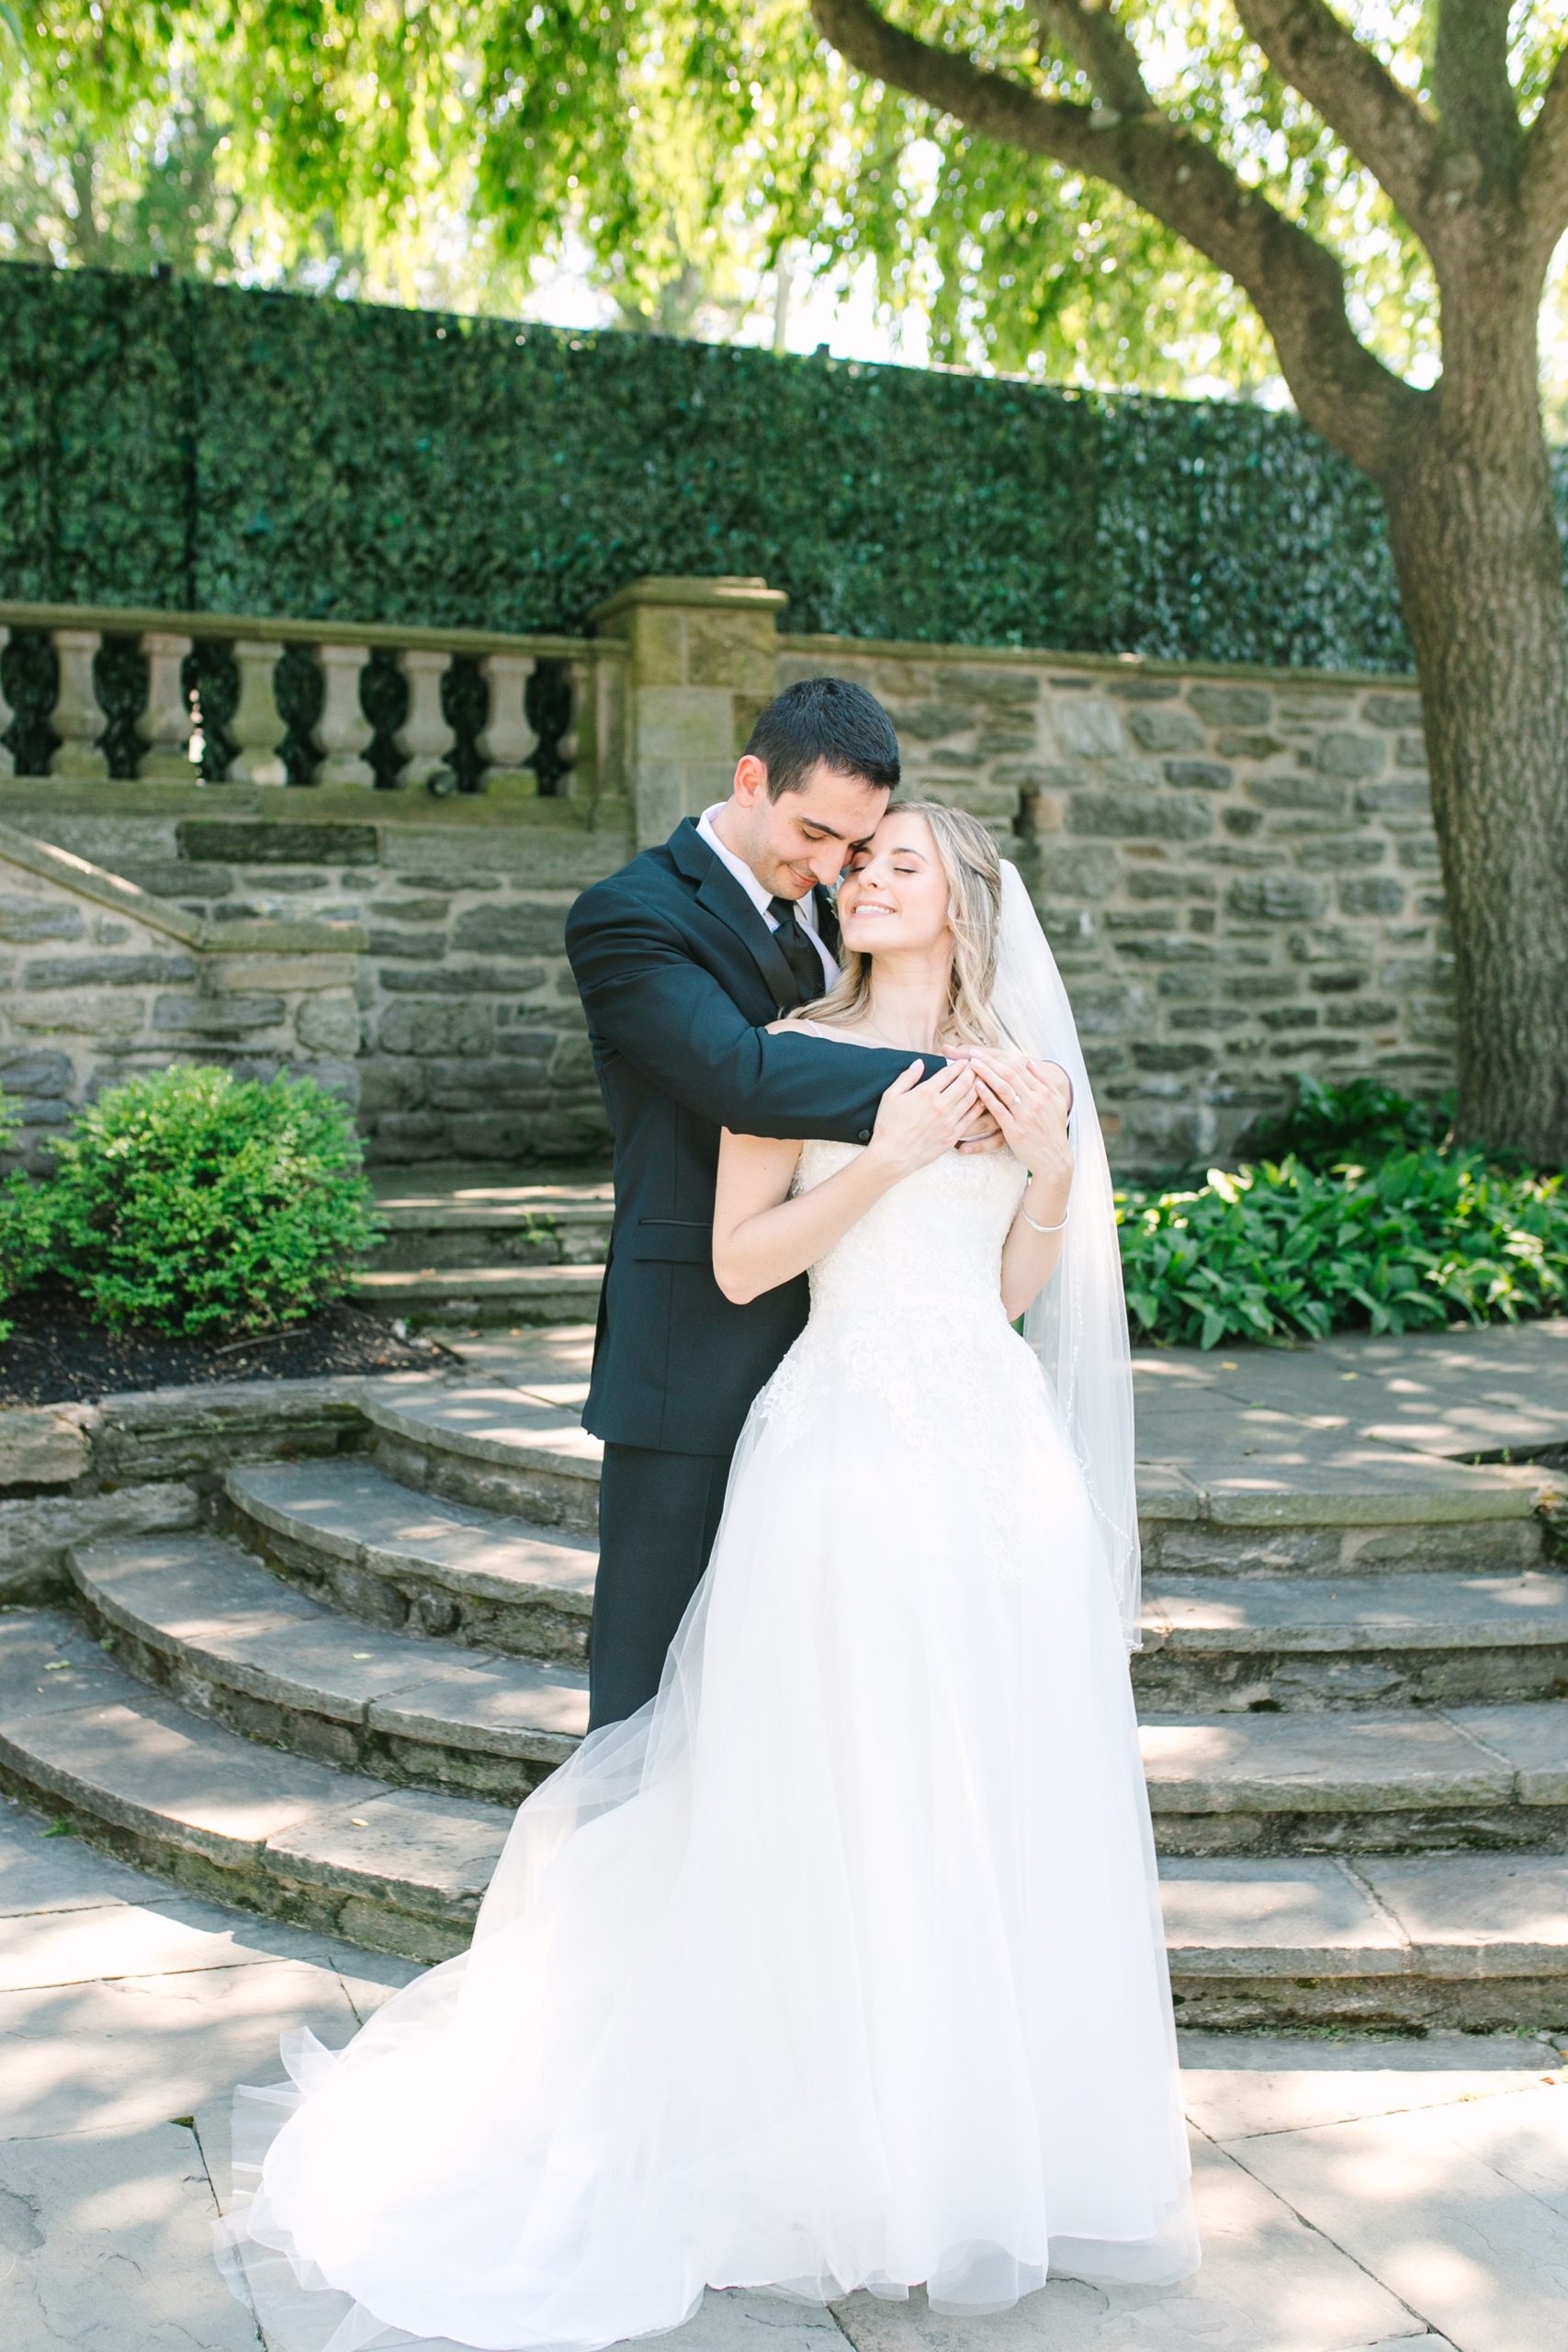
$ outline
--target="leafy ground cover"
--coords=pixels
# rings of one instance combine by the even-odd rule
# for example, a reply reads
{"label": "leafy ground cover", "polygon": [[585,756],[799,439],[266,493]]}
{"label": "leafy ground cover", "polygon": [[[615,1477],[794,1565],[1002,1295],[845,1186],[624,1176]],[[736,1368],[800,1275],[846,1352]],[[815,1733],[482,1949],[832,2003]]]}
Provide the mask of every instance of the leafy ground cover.
{"label": "leafy ground cover", "polygon": [[1417,1103],[1366,1080],[1337,1090],[1303,1080],[1294,1109],[1269,1140],[1278,1152],[1165,1191],[1132,1190],[1117,1196],[1129,1317],[1137,1340],[1213,1347],[1226,1340],[1283,1341],[1317,1339],[1345,1328],[1391,1331],[1543,1316],[1568,1308],[1568,1199],[1563,1177],[1498,1163],[1448,1143],[1449,1105]]}

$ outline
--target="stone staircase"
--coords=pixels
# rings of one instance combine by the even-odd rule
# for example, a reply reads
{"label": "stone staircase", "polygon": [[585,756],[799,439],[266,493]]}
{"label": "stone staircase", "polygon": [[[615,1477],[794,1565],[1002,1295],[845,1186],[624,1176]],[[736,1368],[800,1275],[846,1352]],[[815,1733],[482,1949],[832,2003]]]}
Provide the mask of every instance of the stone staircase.
{"label": "stone staircase", "polygon": [[[575,1419],[590,1332],[580,1327],[491,1342],[497,1375],[470,1373],[364,1383],[359,1452],[231,1464],[213,1525],[79,1545],[69,1553],[70,1603],[0,1613],[0,1779],[97,1838],[195,1888],[426,1960],[464,1943],[515,1803],[570,1749],[584,1725],[599,1450]],[[1134,1661],[1179,2013],[1192,2024],[1545,2025],[1568,2023],[1568,1578],[1554,1566],[1547,1476],[1346,1446],[1278,1473],[1151,1466],[1140,1480],[1146,1560],[1145,1646]]]}
{"label": "stone staircase", "polygon": [[361,1303],[419,1326],[435,1323],[520,1325],[571,1322],[593,1316],[602,1280],[613,1204],[608,1175],[597,1170],[566,1171],[547,1182],[464,1166],[427,1165],[410,1170],[377,1170],[371,1178],[388,1234],[357,1280]]}

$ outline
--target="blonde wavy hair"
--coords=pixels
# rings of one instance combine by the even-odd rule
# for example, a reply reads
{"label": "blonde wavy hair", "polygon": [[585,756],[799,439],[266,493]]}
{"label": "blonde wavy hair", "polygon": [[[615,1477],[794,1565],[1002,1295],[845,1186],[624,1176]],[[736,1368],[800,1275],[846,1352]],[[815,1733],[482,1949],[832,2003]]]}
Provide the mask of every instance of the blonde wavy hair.
{"label": "blonde wavy hair", "polygon": [[[953,939],[948,1000],[938,1043],[996,1046],[1005,1042],[990,1006],[996,980],[1001,900],[1001,859],[994,838],[974,816],[935,802],[898,803],[888,814],[919,816],[930,829],[948,888],[948,918]],[[852,1023],[869,1010],[873,958],[852,950],[833,988],[796,1016],[834,1023]]]}

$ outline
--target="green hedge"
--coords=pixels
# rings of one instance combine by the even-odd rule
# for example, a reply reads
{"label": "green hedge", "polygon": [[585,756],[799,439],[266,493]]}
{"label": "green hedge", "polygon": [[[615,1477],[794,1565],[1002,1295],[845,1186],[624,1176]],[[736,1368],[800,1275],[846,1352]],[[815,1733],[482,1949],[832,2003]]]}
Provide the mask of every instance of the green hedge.
{"label": "green hedge", "polygon": [[1247,406],[1072,393],[949,373],[841,363],[618,334],[588,334],[178,281],[0,264],[0,579],[11,597],[533,630],[579,628],[592,605],[638,573],[757,573],[789,593],[794,629],[1267,662],[1398,669],[1408,665],[1380,505],[1371,487],[1294,418]]}

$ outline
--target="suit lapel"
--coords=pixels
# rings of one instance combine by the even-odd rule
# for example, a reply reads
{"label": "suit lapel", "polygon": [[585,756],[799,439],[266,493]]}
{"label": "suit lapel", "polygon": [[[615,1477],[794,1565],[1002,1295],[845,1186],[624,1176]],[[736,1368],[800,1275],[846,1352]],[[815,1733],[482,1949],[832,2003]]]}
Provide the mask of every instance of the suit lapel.
{"label": "suit lapel", "polygon": [[694,820],[686,819],[671,838],[667,847],[680,870],[697,884],[697,902],[735,933],[754,962],[779,1012],[793,1010],[805,1001],[794,974],[760,910],[744,889],[698,834]]}

